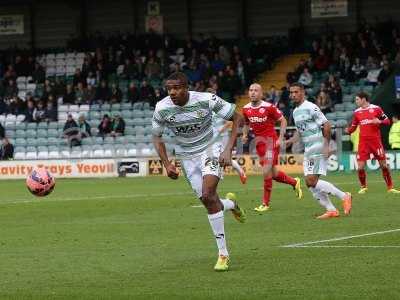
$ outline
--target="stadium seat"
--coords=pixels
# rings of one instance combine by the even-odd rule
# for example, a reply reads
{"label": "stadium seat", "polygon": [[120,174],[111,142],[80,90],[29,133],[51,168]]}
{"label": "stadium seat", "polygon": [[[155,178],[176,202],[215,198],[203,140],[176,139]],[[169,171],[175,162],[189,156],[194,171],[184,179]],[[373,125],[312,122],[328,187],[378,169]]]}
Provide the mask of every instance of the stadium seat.
{"label": "stadium seat", "polygon": [[60,144],[60,142],[58,138],[54,137],[48,137],[47,142],[48,146],[56,146]]}
{"label": "stadium seat", "polygon": [[21,129],[17,129],[16,132],[16,138],[25,138],[26,136],[26,131]]}
{"label": "stadium seat", "polygon": [[47,138],[42,137],[40,138],[35,139],[37,140],[36,145],[39,146],[46,146],[48,145],[48,141]]}
{"label": "stadium seat", "polygon": [[88,145],[84,145],[80,148],[82,149],[81,152],[81,158],[91,158],[92,156],[92,147]]}
{"label": "stadium seat", "polygon": [[26,145],[29,146],[36,146],[37,144],[37,139],[35,138],[27,138],[26,141]]}
{"label": "stadium seat", "polygon": [[99,145],[94,145],[92,149],[93,157],[97,157],[100,158],[104,157],[104,151],[103,147]]}
{"label": "stadium seat", "polygon": [[344,104],[335,104],[334,109],[336,112],[341,111],[343,111],[345,107],[344,108]]}
{"label": "stadium seat", "polygon": [[26,156],[25,153],[26,152],[15,152],[14,157],[15,160],[24,160]]}
{"label": "stadium seat", "polygon": [[70,154],[70,158],[77,159],[81,158],[81,147],[79,146],[75,147],[72,147]]}
{"label": "stadium seat", "polygon": [[26,127],[27,130],[36,130],[37,126],[37,124],[35,123],[28,123]]}
{"label": "stadium seat", "polygon": [[36,132],[36,136],[39,138],[47,138],[48,136],[48,131],[43,129],[38,129]]}
{"label": "stadium seat", "polygon": [[127,152],[127,156],[131,157],[135,157],[137,156],[137,152],[138,152],[136,147],[135,144],[129,144],[126,146]]}
{"label": "stadium seat", "polygon": [[109,144],[110,145],[106,145],[104,146],[104,150],[103,157],[105,157],[110,158],[114,156],[114,146]]}
{"label": "stadium seat", "polygon": [[104,142],[103,140],[103,144],[114,144],[115,140],[114,141],[114,137],[105,137]]}

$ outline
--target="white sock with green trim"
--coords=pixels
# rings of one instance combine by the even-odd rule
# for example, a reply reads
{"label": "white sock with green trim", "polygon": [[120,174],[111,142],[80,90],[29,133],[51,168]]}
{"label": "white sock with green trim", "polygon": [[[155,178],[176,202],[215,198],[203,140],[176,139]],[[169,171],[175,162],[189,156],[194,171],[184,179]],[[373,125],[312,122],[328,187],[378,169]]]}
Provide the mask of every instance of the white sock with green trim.
{"label": "white sock with green trim", "polygon": [[327,194],[331,194],[337,197],[342,200],[345,198],[346,194],[342,191],[340,190],[331,183],[323,180],[319,179],[315,187],[318,190]]}
{"label": "white sock with green trim", "polygon": [[322,192],[315,188],[310,187],[309,189],[311,192],[313,196],[320,204],[322,206],[328,211],[336,211],[336,209],[335,207],[329,198],[329,197],[326,193]]}
{"label": "white sock with green trim", "polygon": [[243,171],[239,164],[236,160],[232,159],[231,164],[234,170],[240,175]]}
{"label": "white sock with green trim", "polygon": [[208,218],[213,232],[216,240],[217,246],[219,251],[219,255],[228,256],[229,256],[229,254],[226,245],[224,226],[224,215],[223,211],[219,211],[218,213],[212,214],[208,214]]}
{"label": "white sock with green trim", "polygon": [[222,202],[224,210],[225,211],[234,209],[235,205],[234,201],[233,201],[229,199],[220,199],[221,203]]}

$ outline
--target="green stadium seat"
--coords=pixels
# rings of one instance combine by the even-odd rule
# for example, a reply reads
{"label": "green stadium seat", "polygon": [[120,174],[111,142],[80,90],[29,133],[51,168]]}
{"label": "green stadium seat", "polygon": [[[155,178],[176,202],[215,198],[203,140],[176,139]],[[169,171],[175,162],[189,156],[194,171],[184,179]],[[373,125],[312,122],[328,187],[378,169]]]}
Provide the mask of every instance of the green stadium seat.
{"label": "green stadium seat", "polygon": [[48,136],[48,131],[43,129],[38,129],[36,132],[36,136],[39,138],[47,138]]}
{"label": "green stadium seat", "polygon": [[335,104],[334,109],[336,111],[343,111],[344,109],[344,104]]}
{"label": "green stadium seat", "polygon": [[37,124],[35,123],[27,123],[26,129],[29,130],[36,130],[37,126]]}
{"label": "green stadium seat", "polygon": [[40,122],[39,124],[38,122],[37,129],[46,129],[47,131],[48,126],[47,122]]}

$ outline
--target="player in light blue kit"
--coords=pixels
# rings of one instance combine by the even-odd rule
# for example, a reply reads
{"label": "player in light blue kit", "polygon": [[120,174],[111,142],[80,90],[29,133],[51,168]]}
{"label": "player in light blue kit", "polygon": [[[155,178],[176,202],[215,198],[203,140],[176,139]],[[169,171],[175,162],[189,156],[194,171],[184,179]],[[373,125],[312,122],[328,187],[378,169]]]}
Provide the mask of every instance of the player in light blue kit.
{"label": "player in light blue kit", "polygon": [[327,211],[317,218],[324,219],[339,217],[339,212],[329,199],[329,195],[333,195],[342,200],[343,209],[345,215],[349,215],[352,207],[352,198],[350,193],[346,193],[340,190],[332,184],[326,181],[319,179],[321,175],[326,175],[327,169],[327,161],[329,150],[329,143],[331,135],[331,126],[329,122],[321,111],[319,107],[313,103],[306,100],[304,87],[298,83],[293,83],[290,88],[290,98],[295,103],[296,107],[293,112],[293,118],[298,132],[305,147],[303,166],[306,184],[313,196]]}
{"label": "player in light blue kit", "polygon": [[[179,175],[178,171],[170,161],[162,137],[164,129],[168,128],[172,130],[175,136],[175,149],[176,155],[181,161],[181,165],[186,177],[192,188],[207,210],[209,222],[215,237],[219,254],[217,262],[213,268],[217,271],[227,271],[229,267],[229,255],[226,243],[224,224],[224,211],[231,211],[234,217],[241,223],[245,222],[246,218],[244,211],[240,208],[235,200],[230,197],[220,198],[217,192],[218,181],[222,178],[223,167],[231,164],[232,158],[232,150],[235,145],[238,127],[242,121],[241,115],[235,112],[235,105],[225,101],[214,94],[190,91],[188,89],[188,80],[185,74],[178,72],[170,75],[166,81],[168,96],[157,103],[152,119],[153,142],[168,176],[172,179],[177,179]],[[212,121],[214,112],[226,120],[233,120],[232,131],[228,143],[223,147],[221,143],[214,140],[214,131]]]}

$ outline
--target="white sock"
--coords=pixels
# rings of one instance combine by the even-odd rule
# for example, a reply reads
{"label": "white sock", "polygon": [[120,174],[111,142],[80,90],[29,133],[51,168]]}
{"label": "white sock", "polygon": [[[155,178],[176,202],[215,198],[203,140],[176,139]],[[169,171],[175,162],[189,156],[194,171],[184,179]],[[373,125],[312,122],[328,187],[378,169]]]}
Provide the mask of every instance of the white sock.
{"label": "white sock", "polygon": [[208,217],[212,230],[214,234],[219,252],[219,255],[229,256],[226,246],[225,234],[224,227],[224,215],[223,210],[219,212],[214,214],[209,214]]}
{"label": "white sock", "polygon": [[220,199],[221,203],[222,202],[224,210],[225,211],[234,209],[235,205],[234,201],[233,201],[229,199]]}
{"label": "white sock", "polygon": [[235,171],[240,175],[243,171],[238,162],[237,161],[232,159],[231,164]]}
{"label": "white sock", "polygon": [[325,193],[318,190],[314,188],[310,187],[309,189],[311,192],[313,196],[320,204],[322,206],[328,211],[336,211],[336,209],[335,207],[330,200],[328,195]]}
{"label": "white sock", "polygon": [[346,194],[342,191],[340,190],[332,184],[326,181],[322,180],[319,179],[315,187],[318,190],[327,194],[331,194],[343,200]]}

